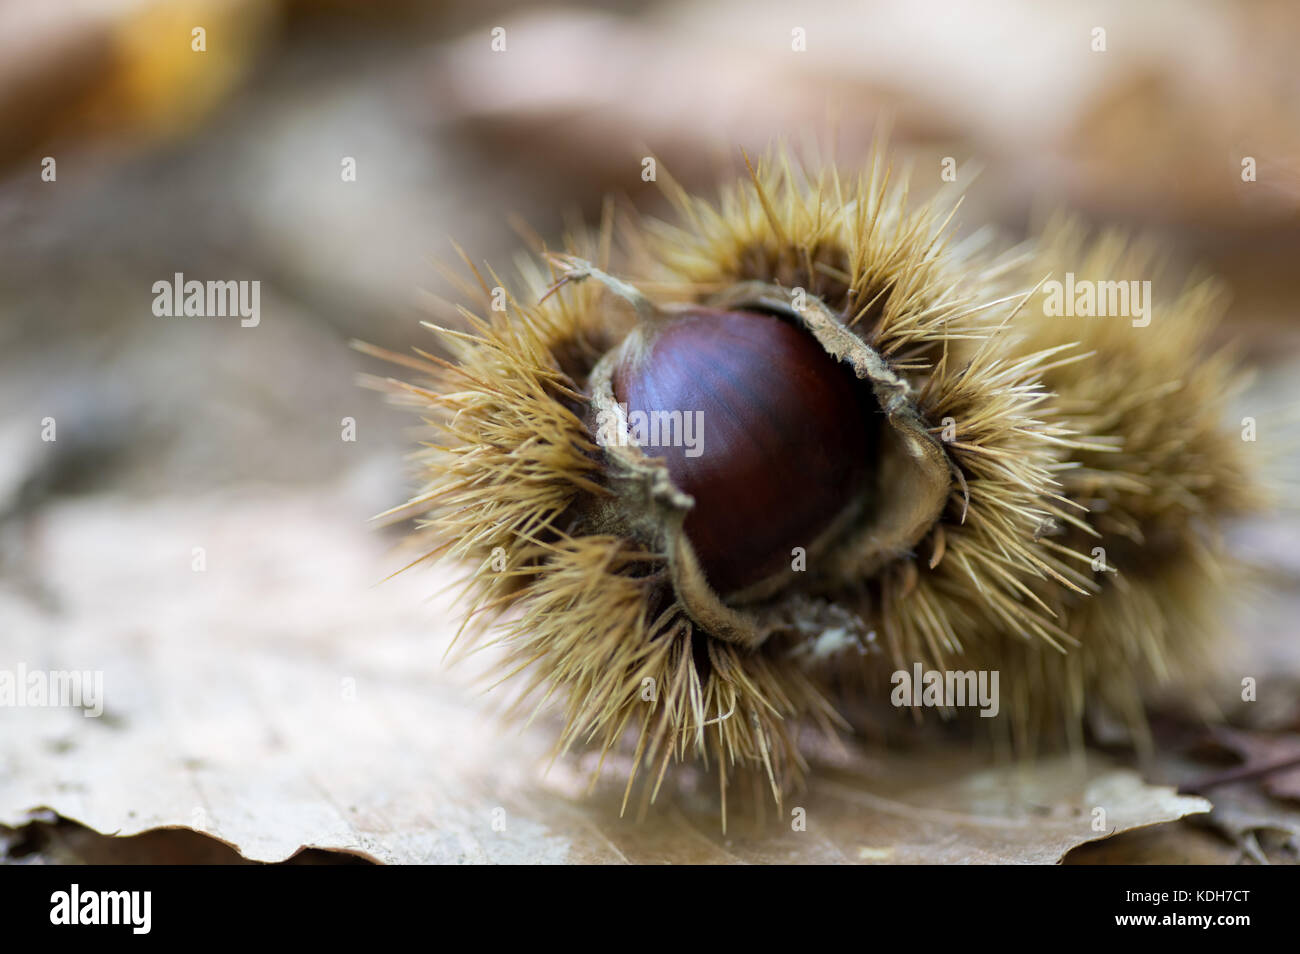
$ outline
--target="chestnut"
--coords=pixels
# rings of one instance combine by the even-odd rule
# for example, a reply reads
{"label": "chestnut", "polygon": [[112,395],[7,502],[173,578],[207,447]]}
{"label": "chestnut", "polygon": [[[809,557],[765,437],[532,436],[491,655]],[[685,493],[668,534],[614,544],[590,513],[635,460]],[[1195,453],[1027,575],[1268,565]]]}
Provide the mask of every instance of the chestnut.
{"label": "chestnut", "polygon": [[807,548],[861,492],[871,456],[874,399],[849,366],[831,357],[807,330],[772,314],[699,308],[667,317],[646,328],[644,340],[627,349],[613,374],[613,394],[631,419],[656,423],[641,451],[666,463],[671,481],[694,500],[683,527],[709,585],[722,597],[745,589],[789,567],[795,547]]}

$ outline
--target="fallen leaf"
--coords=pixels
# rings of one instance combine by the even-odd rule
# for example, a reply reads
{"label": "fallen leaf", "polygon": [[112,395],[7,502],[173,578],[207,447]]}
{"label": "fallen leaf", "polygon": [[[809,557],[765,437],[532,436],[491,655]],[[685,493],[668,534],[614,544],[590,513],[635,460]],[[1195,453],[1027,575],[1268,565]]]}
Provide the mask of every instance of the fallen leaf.
{"label": "fallen leaf", "polygon": [[[0,667],[103,673],[103,715],[90,719],[82,709],[19,706],[0,710],[0,823],[17,829],[40,808],[106,833],[127,836],[162,828],[189,828],[227,843],[248,859],[281,862],[306,847],[345,852],[385,862],[679,862],[1056,862],[1075,845],[1210,809],[1209,802],[1153,785],[1097,756],[1026,764],[993,764],[969,747],[887,752],[854,745],[843,751],[812,749],[816,762],[808,790],[787,799],[778,818],[763,794],[729,793],[731,825],[722,833],[717,792],[704,772],[682,771],[641,819],[635,803],[624,817],[616,764],[587,797],[591,756],[567,757],[547,766],[555,726],[544,717],[527,730],[503,726],[492,716],[492,701],[470,685],[474,666],[446,668],[442,661],[454,619],[444,600],[423,600],[444,578],[418,568],[375,587],[393,557],[363,525],[363,508],[351,490],[141,501],[104,496],[54,503],[40,511],[30,558],[57,601],[49,607],[0,587],[0,632],[6,633]],[[203,548],[205,569],[195,571],[194,547]]]}

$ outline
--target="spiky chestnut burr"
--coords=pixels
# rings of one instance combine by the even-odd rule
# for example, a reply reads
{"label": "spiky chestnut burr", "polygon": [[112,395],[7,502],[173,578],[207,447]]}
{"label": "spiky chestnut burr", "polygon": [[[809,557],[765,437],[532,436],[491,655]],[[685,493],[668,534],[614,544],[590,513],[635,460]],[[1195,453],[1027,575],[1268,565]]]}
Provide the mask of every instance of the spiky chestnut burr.
{"label": "spiky chestnut burr", "polygon": [[[1100,704],[1138,728],[1149,687],[1188,684],[1205,660],[1233,561],[1217,540],[1226,518],[1264,506],[1246,447],[1217,418],[1236,376],[1230,360],[1205,353],[1214,302],[1195,288],[1165,303],[1158,330],[1049,317],[1031,304],[1035,282],[1068,268],[1097,280],[1144,273],[1150,262],[1121,255],[1123,242],[1080,247],[1046,238],[1039,254],[994,257],[947,243],[948,210],[937,203],[914,207],[878,161],[855,183],[828,169],[809,179],[784,155],[711,203],[669,186],[681,224],[631,228],[639,248],[619,265],[632,284],[609,275],[610,228],[573,238],[567,256],[527,268],[527,291],[498,313],[495,274],[480,277],[483,319],[462,311],[468,330],[437,329],[449,358],[396,359],[428,376],[421,385],[391,384],[439,432],[420,457],[428,483],[397,515],[421,514],[429,551],[470,565],[471,618],[499,619],[506,671],[528,673],[520,701],[564,699],[566,721],[556,751],[591,741],[605,753],[631,741],[628,787],[643,766],[659,781],[673,759],[701,758],[716,767],[724,795],[733,766],[761,770],[777,799],[802,768],[798,729],[810,723],[835,731],[849,702],[886,696],[893,668],[996,669],[1002,673],[1003,715],[1023,752],[1052,734],[1077,739],[1085,705]],[[710,322],[788,341],[823,369],[833,414],[750,355],[743,379],[758,382],[755,405],[780,392],[780,432],[799,445],[792,423],[817,429],[866,422],[864,441],[805,488],[827,498],[811,511],[807,567],[769,570],[763,554],[790,541],[765,524],[746,523],[732,553],[719,554],[692,517],[705,521],[713,480],[657,448],[598,439],[597,417],[657,403],[637,389],[673,376],[672,400],[693,411],[695,380],[670,359]],[[720,405],[742,376],[715,362],[707,394]],[[864,411],[837,390],[847,368]],[[1099,543],[1124,565],[1093,563]]]}
{"label": "spiky chestnut burr", "polygon": [[[773,621],[771,604],[812,561],[814,579],[830,579],[838,571],[829,554],[847,543],[856,554],[909,548],[945,501],[949,474],[935,441],[921,427],[903,386],[873,351],[818,302],[795,310],[788,290],[756,284],[735,288],[720,300],[726,307],[693,304],[658,306],[633,286],[578,258],[558,256],[564,283],[594,279],[631,304],[638,320],[625,338],[597,362],[589,379],[587,422],[604,453],[614,501],[600,500],[577,520],[581,532],[614,534],[667,554],[675,598],[696,624],[717,638],[755,649],[780,624]],[[885,520],[875,498],[882,459],[893,475],[913,473],[915,486],[893,483]],[[638,435],[630,422],[671,423],[670,434]],[[694,420],[700,429],[691,442],[681,439]],[[892,428],[899,432],[891,439],[880,432]],[[900,523],[898,513],[917,517]]]}

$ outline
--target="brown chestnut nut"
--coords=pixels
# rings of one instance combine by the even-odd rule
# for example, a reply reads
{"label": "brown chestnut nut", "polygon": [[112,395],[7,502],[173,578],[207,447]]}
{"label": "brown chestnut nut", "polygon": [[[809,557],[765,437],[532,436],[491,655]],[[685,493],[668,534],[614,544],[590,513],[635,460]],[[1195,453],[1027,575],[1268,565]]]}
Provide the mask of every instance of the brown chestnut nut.
{"label": "brown chestnut nut", "polygon": [[683,526],[710,587],[721,596],[740,591],[789,567],[795,546],[807,548],[863,490],[872,452],[874,397],[848,366],[834,359],[808,331],[789,320],[760,312],[719,310],[700,307],[655,322],[615,368],[612,379],[614,398],[625,407],[630,421],[646,423],[640,441],[644,454],[664,460],[674,485],[695,500]]}

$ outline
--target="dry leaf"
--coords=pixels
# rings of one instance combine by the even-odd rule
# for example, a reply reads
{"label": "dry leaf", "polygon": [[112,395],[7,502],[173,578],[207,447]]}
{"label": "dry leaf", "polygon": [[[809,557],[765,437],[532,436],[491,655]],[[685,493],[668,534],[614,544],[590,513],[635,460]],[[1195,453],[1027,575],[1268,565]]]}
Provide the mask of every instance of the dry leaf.
{"label": "dry leaf", "polygon": [[[713,783],[689,772],[641,819],[618,816],[622,789],[613,777],[584,798],[589,760],[564,758],[545,771],[554,728],[543,720],[527,731],[500,726],[469,681],[473,666],[449,671],[440,662],[450,634],[446,603],[421,600],[443,578],[418,568],[376,588],[384,567],[393,564],[380,537],[366,532],[354,492],[313,492],[252,497],[142,502],[110,497],[83,498],[44,508],[29,531],[31,569],[55,600],[43,603],[6,584],[0,592],[0,631],[6,634],[0,668],[102,671],[104,708],[99,719],[75,709],[17,707],[0,710],[0,824],[18,827],[40,806],[106,833],[128,835],[173,825],[208,833],[253,860],[283,861],[305,846],[349,852],[387,862],[1056,862],[1070,847],[1113,833],[1209,810],[1207,801],[1150,785],[1101,759],[992,767],[968,750],[904,754],[863,751],[821,756],[809,790],[760,822],[733,802],[730,834],[721,833]],[[192,570],[195,546],[204,548],[205,571]]]}

